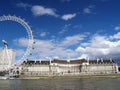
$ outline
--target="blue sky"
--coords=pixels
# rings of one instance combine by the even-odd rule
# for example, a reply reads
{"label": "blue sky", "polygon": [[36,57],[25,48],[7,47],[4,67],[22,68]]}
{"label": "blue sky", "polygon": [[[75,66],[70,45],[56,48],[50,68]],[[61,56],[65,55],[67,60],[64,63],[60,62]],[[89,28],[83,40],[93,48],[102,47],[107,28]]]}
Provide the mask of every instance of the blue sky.
{"label": "blue sky", "polygon": [[[30,24],[28,25],[32,26],[33,35],[35,38],[36,43],[34,46],[35,48],[33,52],[32,56],[28,57],[31,59],[38,59],[42,58],[42,59],[50,57],[51,58],[56,58],[65,59],[69,58],[73,59],[78,58],[85,58],[89,57],[90,59],[101,58],[119,58],[120,56],[120,8],[120,4],[119,6],[120,0],[1,0],[0,3],[0,15],[15,15],[25,19]],[[27,34],[26,30],[22,26],[15,22],[9,21],[5,21],[0,23],[1,32],[0,35],[0,40],[4,39],[8,41],[9,45],[10,48],[14,48],[15,49],[17,53],[17,57],[21,57],[24,53],[25,49],[27,46],[26,40]],[[2,48],[3,47],[2,43],[0,43],[0,47]]]}

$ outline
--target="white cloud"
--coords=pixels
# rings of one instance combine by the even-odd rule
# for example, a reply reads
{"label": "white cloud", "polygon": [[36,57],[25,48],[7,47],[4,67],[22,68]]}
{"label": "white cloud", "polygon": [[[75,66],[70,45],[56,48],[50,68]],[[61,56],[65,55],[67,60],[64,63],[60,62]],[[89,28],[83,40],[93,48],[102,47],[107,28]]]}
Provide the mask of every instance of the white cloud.
{"label": "white cloud", "polygon": [[21,56],[23,56],[25,52],[23,49],[17,49],[15,50],[16,52],[17,61],[18,60],[22,59],[21,58]]}
{"label": "white cloud", "polygon": [[91,13],[91,9],[89,8],[84,8],[83,12],[88,14]]}
{"label": "white cloud", "polygon": [[36,16],[49,15],[53,16],[58,17],[58,16],[55,11],[55,9],[49,8],[44,7],[39,5],[35,5],[33,6],[32,6],[31,10],[34,16],[35,15]]}
{"label": "white cloud", "polygon": [[[62,15],[57,14],[55,9],[53,8],[46,7],[39,5],[32,5],[25,3],[24,3],[20,2],[22,3],[17,3],[16,6],[18,7],[25,8],[23,9],[31,8],[31,11],[34,16],[39,16],[48,15],[52,16],[63,19],[64,20],[68,20],[74,18],[76,15],[76,13],[71,14],[67,14],[60,16]],[[63,0],[64,3],[66,1],[69,2],[72,0]]]}
{"label": "white cloud", "polygon": [[110,58],[117,56],[115,55],[120,54],[120,39],[119,41],[117,37],[117,40],[115,36],[117,36],[119,33],[112,35],[112,38],[116,39],[113,41],[110,36],[105,36],[97,35],[97,34],[92,37],[87,43],[82,43],[76,50],[77,53],[78,51],[81,55],[82,56],[85,54],[86,55],[90,57],[90,58],[95,57],[108,57],[106,58],[112,57]]}
{"label": "white cloud", "polygon": [[68,30],[64,28],[58,33],[62,34],[68,31]]}
{"label": "white cloud", "polygon": [[[35,40],[36,42],[34,46],[33,54],[34,55],[28,58],[32,58],[35,59],[36,57],[38,58],[45,57],[43,58],[48,57],[55,57],[64,58],[68,58],[68,54],[70,54],[70,57],[74,58],[78,56],[79,54],[79,53],[72,49],[68,48],[69,46],[73,46],[80,43],[80,41],[84,39],[85,37],[85,35],[81,35],[77,34],[79,35],[68,36],[63,39],[63,40],[56,42],[56,41],[55,39],[47,40],[39,40],[37,39]],[[25,47],[27,46],[26,39],[22,38],[16,40],[14,40],[14,43],[20,46]],[[23,54],[23,50],[17,50],[17,53],[19,53],[19,55]]]}
{"label": "white cloud", "polygon": [[69,36],[64,39],[61,43],[62,46],[68,46],[75,45],[79,43],[81,42],[79,41],[81,41],[87,36],[83,35],[78,34],[78,35]]}
{"label": "white cloud", "polygon": [[110,39],[120,39],[120,32],[117,32],[119,33],[112,35],[114,36],[110,36]]}
{"label": "white cloud", "polygon": [[61,32],[60,30],[59,34],[62,34],[68,31],[68,29],[71,25],[72,24],[67,24],[63,26]]}
{"label": "white cloud", "polygon": [[75,13],[73,14],[66,14],[62,16],[62,19],[67,21],[68,20],[73,18],[77,15]]}
{"label": "white cloud", "polygon": [[34,15],[36,16],[49,15],[57,17],[60,16],[56,14],[56,10],[52,8],[48,8],[40,5],[33,5],[33,6],[29,4],[25,3],[20,2],[22,3],[17,3],[16,5],[17,7],[21,7],[25,9],[29,7],[30,7],[33,14]]}
{"label": "white cloud", "polygon": [[0,47],[0,52],[2,49],[2,47]]}
{"label": "white cloud", "polygon": [[76,49],[77,52],[81,52],[84,53],[85,52],[85,48],[84,48],[80,46]]}
{"label": "white cloud", "polygon": [[[107,36],[100,35],[98,34],[92,35],[90,39],[88,40],[86,40],[88,36],[88,34],[82,34],[84,35],[79,34],[71,36],[68,36],[64,38],[63,39],[56,42],[56,40],[55,39],[45,40],[40,40],[36,39],[36,44],[34,46],[35,48],[33,52],[33,56],[31,56],[34,60],[37,56],[37,59],[43,57],[55,57],[63,59],[68,58],[68,54],[69,54],[71,58],[83,58],[90,57],[88,58],[93,59],[93,57],[102,57],[100,58],[108,57],[106,58],[113,57],[120,57],[119,55],[120,53],[120,37],[120,32],[117,33],[113,35]],[[17,44],[17,45],[25,47],[27,46],[27,41],[25,38],[24,38],[17,39]],[[24,51],[23,50],[19,50],[16,52],[20,54],[18,55],[22,55]],[[68,47],[74,47],[74,49],[70,48]],[[82,42],[85,40],[87,42]],[[16,40],[14,40],[15,41],[16,43]]]}
{"label": "white cloud", "polygon": [[13,43],[16,45],[20,46],[27,47],[29,42],[29,39],[25,38],[21,38],[13,40]]}
{"label": "white cloud", "polygon": [[88,57],[88,55],[87,54],[83,54],[79,57],[77,58],[80,59],[87,59]]}
{"label": "white cloud", "polygon": [[17,3],[16,5],[17,7],[21,7],[25,9],[29,7],[31,7],[31,5],[26,3],[24,3],[20,2],[22,3]]}
{"label": "white cloud", "polygon": [[41,37],[45,37],[48,33],[49,32],[41,32],[40,35]]}
{"label": "white cloud", "polygon": [[116,26],[113,28],[116,30],[120,30],[120,25]]}
{"label": "white cloud", "polygon": [[81,29],[82,27],[82,25],[80,24],[76,24],[78,25],[74,25],[73,28],[76,29]]}
{"label": "white cloud", "polygon": [[71,54],[72,57],[74,57],[78,54],[77,53],[76,54],[74,50],[65,48],[65,46],[59,44],[62,44],[60,43],[55,43],[55,41],[53,40],[36,40],[35,49],[33,52],[34,53],[34,57],[41,58],[42,57],[46,58],[44,57],[54,57],[52,58],[56,57],[63,58],[67,58],[67,55],[68,53]]}
{"label": "white cloud", "polygon": [[88,14],[93,14],[93,12],[92,11],[95,6],[93,5],[89,5],[89,6],[83,9],[83,13]]}

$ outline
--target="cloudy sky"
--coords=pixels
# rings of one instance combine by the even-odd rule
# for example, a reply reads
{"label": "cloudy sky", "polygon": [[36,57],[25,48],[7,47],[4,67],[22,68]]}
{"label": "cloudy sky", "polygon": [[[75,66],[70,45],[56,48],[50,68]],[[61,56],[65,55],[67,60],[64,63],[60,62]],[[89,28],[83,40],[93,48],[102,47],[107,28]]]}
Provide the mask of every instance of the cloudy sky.
{"label": "cloudy sky", "polygon": [[[120,0],[0,0],[0,15],[15,15],[25,19],[29,24],[32,28],[33,34],[35,41],[34,49],[32,54],[29,58],[31,59],[50,58],[70,59],[83,58],[89,57],[90,59],[101,58],[119,58],[120,56],[120,5]],[[27,45],[27,33],[24,27],[23,27],[17,23],[12,21],[5,21],[0,23],[0,40],[4,39],[9,43],[9,47],[15,49],[17,53],[17,57],[19,57],[23,55],[26,49]],[[3,46],[1,42],[0,44],[0,48],[4,47]]]}

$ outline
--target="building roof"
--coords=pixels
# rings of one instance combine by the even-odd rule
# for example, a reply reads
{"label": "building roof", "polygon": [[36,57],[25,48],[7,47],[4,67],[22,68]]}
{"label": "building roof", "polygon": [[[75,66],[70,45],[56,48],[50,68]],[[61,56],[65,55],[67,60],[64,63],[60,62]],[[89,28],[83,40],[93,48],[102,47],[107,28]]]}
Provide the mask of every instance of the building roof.
{"label": "building roof", "polygon": [[76,64],[86,62],[88,61],[84,59],[71,60],[63,60],[55,59],[51,62],[54,63],[67,64],[68,63],[72,64]]}
{"label": "building roof", "polygon": [[85,59],[81,59],[71,60],[64,60],[56,59],[52,59],[54,60],[49,61],[51,60],[38,60],[40,61],[32,60],[28,60],[23,62],[23,64],[38,64],[49,65],[51,63],[66,64],[79,64],[83,63],[88,62],[91,64],[100,63],[116,63],[112,60],[89,60],[89,61]]}
{"label": "building roof", "polygon": [[46,60],[38,61],[32,60],[28,60],[23,62],[25,64],[43,64],[47,65],[50,64],[50,61],[44,61]]}
{"label": "building roof", "polygon": [[92,63],[116,63],[112,60],[89,60],[90,65]]}

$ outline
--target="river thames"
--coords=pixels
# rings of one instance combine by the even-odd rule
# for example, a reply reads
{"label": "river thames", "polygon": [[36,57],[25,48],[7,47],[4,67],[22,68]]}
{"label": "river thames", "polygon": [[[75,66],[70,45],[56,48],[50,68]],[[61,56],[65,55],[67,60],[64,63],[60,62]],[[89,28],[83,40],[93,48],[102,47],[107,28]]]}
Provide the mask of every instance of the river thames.
{"label": "river thames", "polygon": [[31,80],[22,80],[18,79],[10,80],[0,80],[0,90],[120,90],[120,78],[92,78],[88,79],[47,79]]}

